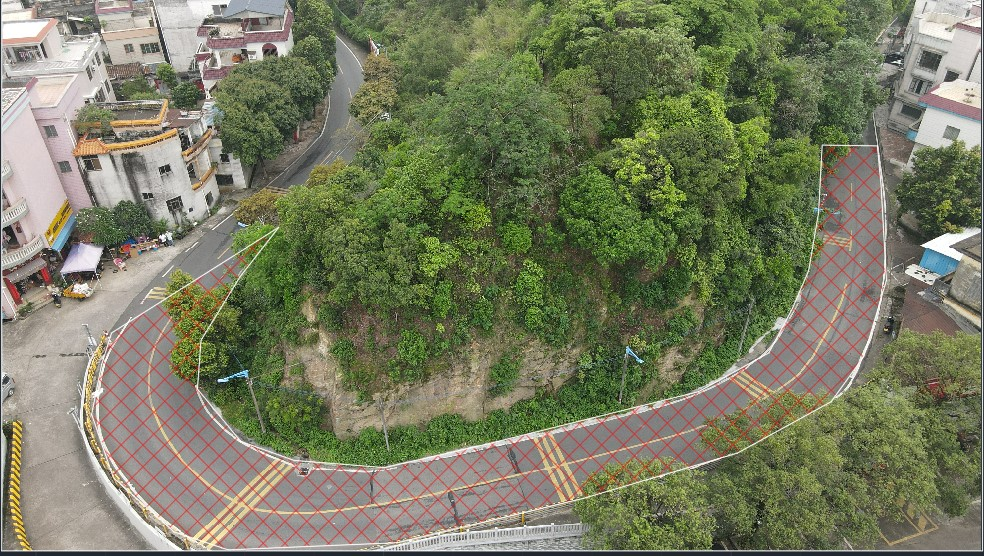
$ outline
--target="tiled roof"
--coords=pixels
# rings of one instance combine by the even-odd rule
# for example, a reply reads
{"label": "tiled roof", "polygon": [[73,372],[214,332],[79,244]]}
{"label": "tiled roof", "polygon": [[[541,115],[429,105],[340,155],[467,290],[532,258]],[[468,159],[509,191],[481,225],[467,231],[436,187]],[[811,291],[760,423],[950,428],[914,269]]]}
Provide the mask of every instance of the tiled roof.
{"label": "tiled roof", "polygon": [[250,12],[267,14],[271,16],[282,16],[285,10],[286,0],[231,0],[224,12],[224,17],[233,17],[242,12]]}
{"label": "tiled roof", "polygon": [[106,65],[107,74],[111,80],[120,80],[129,79],[145,73],[142,64],[138,62],[133,63],[110,65]]}
{"label": "tiled roof", "polygon": [[82,139],[78,141],[76,148],[72,151],[74,156],[87,156],[92,155],[105,154],[109,152],[104,143],[98,139]]}
{"label": "tiled roof", "polygon": [[25,92],[25,88],[18,87],[16,88],[2,88],[2,112],[6,112],[7,110],[21,94]]}

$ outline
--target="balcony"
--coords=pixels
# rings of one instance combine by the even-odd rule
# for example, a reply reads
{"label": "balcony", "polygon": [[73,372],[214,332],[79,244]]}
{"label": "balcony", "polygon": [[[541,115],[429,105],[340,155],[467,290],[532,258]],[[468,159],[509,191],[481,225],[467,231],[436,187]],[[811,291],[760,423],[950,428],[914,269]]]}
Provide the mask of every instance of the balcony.
{"label": "balcony", "polygon": [[0,180],[0,183],[5,182],[12,174],[12,169],[7,160],[3,160],[2,165],[2,180]]}
{"label": "balcony", "polygon": [[186,163],[197,157],[200,153],[207,145],[212,134],[212,130],[210,127],[198,140],[196,143],[182,153],[183,158]]}
{"label": "balcony", "polygon": [[22,247],[2,253],[2,269],[6,270],[22,264],[41,252],[45,245],[42,236],[36,236]]}
{"label": "balcony", "polygon": [[12,205],[4,209],[2,215],[2,227],[6,227],[15,223],[28,213],[29,209],[25,199],[21,198]]}
{"label": "balcony", "polygon": [[63,48],[56,58],[47,58],[39,57],[33,60],[23,61],[12,61],[8,58],[4,64],[8,76],[12,78],[19,77],[34,77],[40,75],[71,73],[79,73],[85,70],[91,53],[97,49],[100,43],[100,35],[91,35],[87,36],[63,36]]}
{"label": "balcony", "polygon": [[216,168],[214,163],[205,173],[200,180],[192,184],[192,190],[197,190],[207,183],[214,173]]}

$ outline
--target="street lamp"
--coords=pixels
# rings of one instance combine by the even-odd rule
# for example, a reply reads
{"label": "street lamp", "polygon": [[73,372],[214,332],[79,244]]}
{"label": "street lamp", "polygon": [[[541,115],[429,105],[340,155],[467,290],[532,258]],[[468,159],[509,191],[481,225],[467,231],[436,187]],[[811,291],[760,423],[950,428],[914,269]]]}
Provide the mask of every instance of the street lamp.
{"label": "street lamp", "polygon": [[265,434],[266,432],[264,422],[261,415],[252,385],[252,380],[249,376],[249,370],[243,370],[241,371],[229,376],[217,379],[217,383],[224,383],[228,382],[232,379],[239,378],[245,378],[249,389],[256,412],[261,428],[261,432]]}
{"label": "street lamp", "polygon": [[631,355],[639,365],[645,362],[633,352],[629,346],[626,346],[623,361],[623,365],[620,390],[618,401],[621,405],[622,402],[627,368],[628,357]]}

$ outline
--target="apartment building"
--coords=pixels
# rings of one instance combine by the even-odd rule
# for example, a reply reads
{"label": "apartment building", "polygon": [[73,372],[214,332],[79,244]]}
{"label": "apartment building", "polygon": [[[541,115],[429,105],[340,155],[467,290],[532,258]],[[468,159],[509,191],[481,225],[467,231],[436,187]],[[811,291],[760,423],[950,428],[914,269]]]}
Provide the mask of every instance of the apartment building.
{"label": "apartment building", "polygon": [[195,57],[203,40],[198,35],[198,30],[207,16],[221,16],[231,0],[154,0],[155,8],[167,53],[175,70],[180,74],[199,78],[200,74]]}
{"label": "apartment building", "polygon": [[981,23],[979,2],[976,6],[971,6],[971,17],[939,12],[930,12],[913,15],[907,31],[903,71],[893,86],[893,100],[889,118],[889,128],[907,134],[920,120],[925,108],[919,106],[919,98],[941,83],[962,80],[981,83]]}
{"label": "apartment building", "polygon": [[198,63],[206,96],[210,97],[217,83],[228,74],[235,65],[245,62],[288,54],[293,45],[292,25],[294,16],[286,0],[230,0],[221,16],[208,16],[196,32],[203,41],[194,57]]}
{"label": "apartment building", "polygon": [[114,0],[95,0],[94,5],[99,22],[102,37],[113,65],[119,65],[137,63],[150,67],[152,72],[156,65],[167,61],[164,50],[152,1]]}
{"label": "apartment building", "polygon": [[2,146],[2,269],[4,286],[0,291],[0,303],[4,318],[12,318],[20,307],[27,303],[39,301],[46,295],[43,286],[51,281],[52,272],[48,265],[59,259],[58,251],[64,248],[75,222],[75,212],[61,186],[58,173],[50,158],[38,153],[46,153],[45,139],[35,122],[30,106],[29,87],[2,88],[2,129],[0,135]]}
{"label": "apartment building", "polygon": [[918,105],[923,111],[922,118],[909,129],[907,137],[915,143],[907,166],[911,168],[916,154],[922,148],[937,148],[946,146],[958,139],[962,140],[968,148],[981,144],[982,120],[981,84],[963,80],[956,80],[939,84],[918,100]]}
{"label": "apartment building", "polygon": [[[184,112],[169,109],[167,100],[108,103],[99,105],[114,112],[117,119],[112,121],[110,133],[100,133],[99,128],[76,123],[77,130],[84,133],[73,153],[78,161],[90,191],[99,206],[111,207],[124,200],[145,204],[154,219],[166,219],[173,227],[188,227],[207,218],[219,199],[218,169],[230,173],[222,174],[225,184],[244,187],[242,167],[234,157],[221,157],[221,144],[216,130],[209,125],[210,119],[201,112]],[[229,168],[238,168],[238,173]]]}

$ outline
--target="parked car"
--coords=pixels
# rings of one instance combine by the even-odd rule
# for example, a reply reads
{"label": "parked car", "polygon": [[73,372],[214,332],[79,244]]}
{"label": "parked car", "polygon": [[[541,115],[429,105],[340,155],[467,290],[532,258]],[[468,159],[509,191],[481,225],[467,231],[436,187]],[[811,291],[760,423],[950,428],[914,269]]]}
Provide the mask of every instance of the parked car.
{"label": "parked car", "polygon": [[5,400],[10,397],[14,393],[15,389],[15,382],[10,376],[5,373],[2,374],[2,379],[0,379],[0,385],[2,385],[2,400],[6,401]]}

